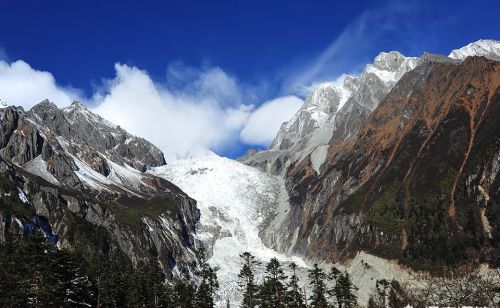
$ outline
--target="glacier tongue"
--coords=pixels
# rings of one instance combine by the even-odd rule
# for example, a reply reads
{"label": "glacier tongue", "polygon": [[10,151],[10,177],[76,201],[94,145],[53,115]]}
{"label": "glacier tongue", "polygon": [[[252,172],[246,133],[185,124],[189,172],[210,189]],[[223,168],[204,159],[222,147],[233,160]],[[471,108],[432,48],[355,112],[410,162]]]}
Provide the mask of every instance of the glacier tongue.
{"label": "glacier tongue", "polygon": [[251,252],[259,261],[266,263],[270,258],[275,257],[285,264],[293,261],[303,268],[308,267],[299,257],[290,257],[280,254],[264,245],[259,236],[259,232],[272,217],[277,205],[281,179],[235,161],[212,154],[205,157],[174,161],[164,166],[153,168],[150,172],[172,182],[197,201],[197,205],[201,212],[200,225],[198,239],[208,247],[208,251],[212,250],[212,255],[209,261],[211,265],[219,267],[218,276],[220,285],[219,298],[219,305],[223,305],[227,298],[235,304],[239,304],[239,294],[237,280],[237,276],[241,266],[239,255],[245,251]]}

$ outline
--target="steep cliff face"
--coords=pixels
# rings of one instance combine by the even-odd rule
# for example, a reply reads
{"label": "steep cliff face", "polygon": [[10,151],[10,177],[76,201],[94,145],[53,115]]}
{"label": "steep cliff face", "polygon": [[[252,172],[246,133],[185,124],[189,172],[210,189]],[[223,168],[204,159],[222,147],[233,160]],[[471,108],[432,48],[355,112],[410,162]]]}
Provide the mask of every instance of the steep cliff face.
{"label": "steep cliff face", "polygon": [[479,57],[469,57],[461,64],[444,57],[429,55],[422,58],[417,68],[407,73],[364,121],[360,121],[360,129],[354,138],[343,138],[334,134],[330,142],[325,161],[318,175],[309,156],[288,168],[286,176],[291,205],[289,214],[281,222],[285,231],[279,248],[317,258],[337,260],[362,249],[390,258],[396,258],[415,267],[429,268],[443,264],[455,264],[463,260],[499,264],[498,223],[500,219],[498,203],[499,186],[497,177],[500,153],[500,63]]}
{"label": "steep cliff face", "polygon": [[392,51],[388,53],[383,52],[377,56],[372,64],[368,64],[358,77],[346,76],[340,84],[326,83],[315,86],[303,105],[293,118],[282,125],[277,135],[268,150],[259,152],[249,152],[246,156],[239,159],[243,163],[277,175],[284,175],[286,170],[292,163],[299,162],[307,156],[312,154],[313,168],[318,172],[324,161],[332,133],[336,132],[343,139],[349,139],[356,135],[360,127],[360,122],[376,108],[378,104],[404,74],[415,67],[418,59],[411,57],[405,57],[398,52]]}
{"label": "steep cliff face", "polygon": [[22,108],[6,107],[0,109],[0,174],[5,185],[1,189],[1,229],[20,235],[32,232],[32,228],[38,228],[50,235],[54,242],[62,246],[84,247],[89,251],[120,249],[135,263],[149,257],[151,248],[156,250],[164,269],[171,277],[179,274],[179,270],[189,269],[194,261],[193,236],[199,216],[195,201],[170,182],[145,172],[149,168],[163,165],[165,161],[162,152],[144,139],[135,137],[91,112],[84,106],[77,102],[62,110],[46,100],[25,112]]}

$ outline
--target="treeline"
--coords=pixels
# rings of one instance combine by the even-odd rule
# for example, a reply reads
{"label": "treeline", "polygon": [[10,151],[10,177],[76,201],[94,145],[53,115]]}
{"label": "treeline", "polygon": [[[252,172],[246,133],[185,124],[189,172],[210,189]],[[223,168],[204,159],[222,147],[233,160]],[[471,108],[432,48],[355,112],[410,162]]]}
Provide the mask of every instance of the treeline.
{"label": "treeline", "polygon": [[482,271],[476,268],[466,268],[456,269],[443,276],[437,277],[416,278],[409,281],[408,283],[402,284],[395,280],[377,280],[374,290],[371,292],[368,303],[368,308],[392,308],[403,307],[409,305],[413,307],[427,307],[431,306],[438,307],[500,307],[500,270],[496,270]]}
{"label": "treeline", "polygon": [[159,265],[155,251],[151,251],[149,260],[134,267],[126,256],[121,251],[115,251],[107,255],[99,252],[89,257],[78,250],[60,249],[48,242],[41,232],[36,232],[30,236],[16,243],[10,239],[0,245],[0,307],[169,307],[214,307],[214,293],[218,286],[215,272],[207,263],[203,251],[199,255],[199,270],[194,274],[198,277],[196,285],[188,275],[174,284],[168,283],[164,274]]}
{"label": "treeline", "polygon": [[[214,307],[218,286],[216,269],[209,266],[204,249],[199,250],[197,270],[191,276],[186,272],[183,278],[174,283],[167,282],[155,251],[151,251],[148,260],[133,267],[128,258],[120,251],[113,251],[108,254],[99,252],[92,255],[84,254],[77,249],[60,249],[47,241],[43,234],[37,232],[21,241],[14,241],[9,237],[0,246],[0,307],[158,307],[197,308]],[[247,308],[272,308],[276,307],[299,308],[341,308],[358,307],[356,291],[349,274],[333,267],[327,272],[316,264],[308,271],[307,292],[297,274],[297,264],[291,263],[285,267],[274,257],[264,267],[264,273],[259,272],[262,266],[251,253],[245,252],[240,257],[242,267],[238,275],[242,299],[240,306]],[[401,284],[395,280],[378,280],[370,295],[368,308],[392,308],[403,307],[409,304],[414,307],[441,306],[498,306],[500,297],[500,271],[481,272],[478,268],[459,273],[455,271],[447,277],[427,279],[415,279],[412,284]],[[263,278],[259,284],[255,277],[262,274]]]}
{"label": "treeline", "polygon": [[[215,269],[208,265],[204,249],[199,249],[198,268],[192,277],[187,273],[175,283],[169,283],[160,267],[155,251],[151,251],[149,260],[138,264],[134,268],[126,256],[120,251],[113,251],[108,254],[98,252],[90,256],[76,249],[60,249],[49,242],[40,231],[19,241],[13,241],[10,236],[0,247],[0,307],[164,307],[197,308],[214,307],[215,294],[219,286]],[[292,275],[287,278],[279,261],[274,258],[265,266],[265,275],[262,285],[255,281],[256,268],[259,264],[249,252],[241,254],[242,268],[238,276],[243,296],[242,307],[330,307],[331,303],[343,307],[354,307],[356,301],[349,275],[334,268],[328,274],[316,265],[309,271],[311,294],[307,297],[305,290],[300,287],[300,282],[296,272],[298,267],[293,263],[289,265]],[[326,281],[334,282],[334,287],[330,289],[326,286]]]}
{"label": "treeline", "polygon": [[[309,297],[301,286],[297,274],[297,266],[294,262],[289,265],[290,277],[287,277],[281,264],[276,258],[272,258],[266,265],[264,278],[262,283],[258,285],[255,280],[256,270],[260,264],[251,253],[246,252],[240,255],[243,266],[238,276],[243,294],[243,299],[241,307],[248,308],[260,307],[264,308],[281,307],[287,307],[298,308],[307,307],[324,308],[331,307],[348,308],[357,306],[357,299],[354,293],[356,288],[352,283],[349,274],[334,267],[328,273],[316,264],[308,272],[310,293]],[[334,285],[330,289],[328,285]]]}

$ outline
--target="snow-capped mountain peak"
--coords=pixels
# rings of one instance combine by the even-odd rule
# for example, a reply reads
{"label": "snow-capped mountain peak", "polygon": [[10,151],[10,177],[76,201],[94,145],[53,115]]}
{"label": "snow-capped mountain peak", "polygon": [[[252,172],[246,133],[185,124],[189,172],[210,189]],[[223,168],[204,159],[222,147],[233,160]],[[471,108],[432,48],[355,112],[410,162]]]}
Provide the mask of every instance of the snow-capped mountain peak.
{"label": "snow-capped mountain peak", "polygon": [[374,59],[374,63],[366,65],[364,70],[362,76],[371,73],[375,74],[378,77],[385,83],[395,83],[401,78],[403,74],[412,69],[416,66],[417,62],[417,58],[411,57],[405,57],[400,53],[396,51],[392,51],[388,52],[382,52]]}
{"label": "snow-capped mountain peak", "polygon": [[[375,109],[380,101],[392,88],[403,75],[414,68],[418,62],[418,58],[412,57],[406,57],[396,51],[380,53],[375,59],[373,63],[366,65],[360,76],[351,76],[345,75],[342,81],[320,83],[313,87],[303,106],[299,110],[288,122],[283,123],[277,135],[270,146],[270,150],[275,153],[259,152],[251,158],[260,162],[256,163],[246,161],[251,165],[257,165],[264,161],[273,160],[265,164],[264,169],[275,173],[281,173],[287,163],[301,160],[308,155],[312,154],[315,168],[319,173],[319,168],[325,158],[327,148],[334,129],[352,117],[353,112],[368,113]],[[346,129],[346,136],[354,135],[354,130]],[[288,151],[281,155],[278,151]]]}
{"label": "snow-capped mountain peak", "polygon": [[489,40],[483,39],[469,44],[461,48],[454,50],[450,53],[448,57],[463,60],[469,56],[483,56],[489,59],[493,60],[500,61],[500,41],[494,40]]}

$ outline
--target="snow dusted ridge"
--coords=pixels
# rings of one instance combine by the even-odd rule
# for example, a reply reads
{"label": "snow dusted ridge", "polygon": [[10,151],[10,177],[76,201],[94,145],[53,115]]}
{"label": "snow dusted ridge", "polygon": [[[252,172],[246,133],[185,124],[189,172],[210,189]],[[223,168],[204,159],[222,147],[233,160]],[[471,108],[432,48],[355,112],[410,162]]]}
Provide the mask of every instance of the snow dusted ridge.
{"label": "snow dusted ridge", "polygon": [[[366,116],[371,113],[405,73],[415,68],[421,58],[413,57],[406,57],[396,51],[380,53],[371,64],[367,64],[359,76],[344,76],[342,81],[321,83],[313,86],[310,94],[306,99],[304,104],[290,120],[283,123],[275,138],[267,150],[255,153],[250,152],[239,160],[248,165],[254,166],[271,173],[281,175],[291,163],[301,161],[310,154],[312,166],[318,174],[326,156],[327,150],[334,131],[341,129],[340,135],[342,139],[348,139],[356,134],[359,124],[350,125],[361,117]],[[500,41],[492,40],[479,40],[461,48],[452,51],[448,57],[455,59],[462,60],[469,56],[484,56],[490,59],[500,61]]]}
{"label": "snow dusted ridge", "polygon": [[450,58],[463,60],[469,56],[483,56],[492,60],[500,61],[500,41],[494,40],[479,40],[469,44],[459,49],[453,50],[449,55]]}
{"label": "snow dusted ridge", "polygon": [[[368,86],[378,90],[383,88],[384,92],[390,90],[405,73],[411,70],[416,66],[418,58],[406,57],[395,51],[383,52],[376,57],[373,63],[366,66],[360,76],[355,77],[346,75],[340,84],[330,82],[316,85],[304,105],[290,121],[284,124],[270,148],[275,149],[285,149],[294,147],[301,152],[297,157],[298,161],[310,153],[318,146],[328,143],[331,137],[331,131],[335,128],[337,114],[351,108],[355,103],[373,110],[378,106],[378,99],[364,100],[355,99],[357,94]],[[302,145],[297,149],[298,144]]]}
{"label": "snow dusted ridge", "polygon": [[[345,122],[357,117],[362,113],[369,113],[375,109],[383,98],[404,74],[414,68],[418,62],[418,58],[412,57],[406,57],[395,51],[381,53],[375,58],[373,63],[367,65],[359,76],[351,76],[345,75],[340,82],[328,82],[315,85],[299,111],[287,122],[283,123],[275,138],[267,151],[260,152],[249,159],[245,158],[241,159],[244,163],[255,166],[259,166],[264,170],[269,171],[274,174],[282,174],[289,164],[304,159],[307,155],[312,154],[313,168],[318,172],[326,157],[328,145],[334,130],[341,126],[345,126]],[[346,131],[346,138],[357,133],[354,131]]]}
{"label": "snow dusted ridge", "polygon": [[261,262],[267,262],[271,257],[276,257],[283,263],[293,261],[303,268],[307,265],[300,259],[296,257],[289,258],[266,247],[262,242],[259,236],[260,230],[274,212],[278,199],[281,183],[279,178],[264,173],[230,159],[224,158],[212,154],[206,157],[175,161],[164,166],[153,168],[150,172],[155,175],[162,177],[176,185],[197,201],[197,205],[201,212],[198,238],[208,249],[213,248],[213,254],[209,261],[211,265],[219,267],[218,276],[220,285],[219,304],[222,305],[227,298],[235,305],[239,304],[239,292],[236,278],[241,267],[239,255],[244,251],[248,251],[255,255]]}

